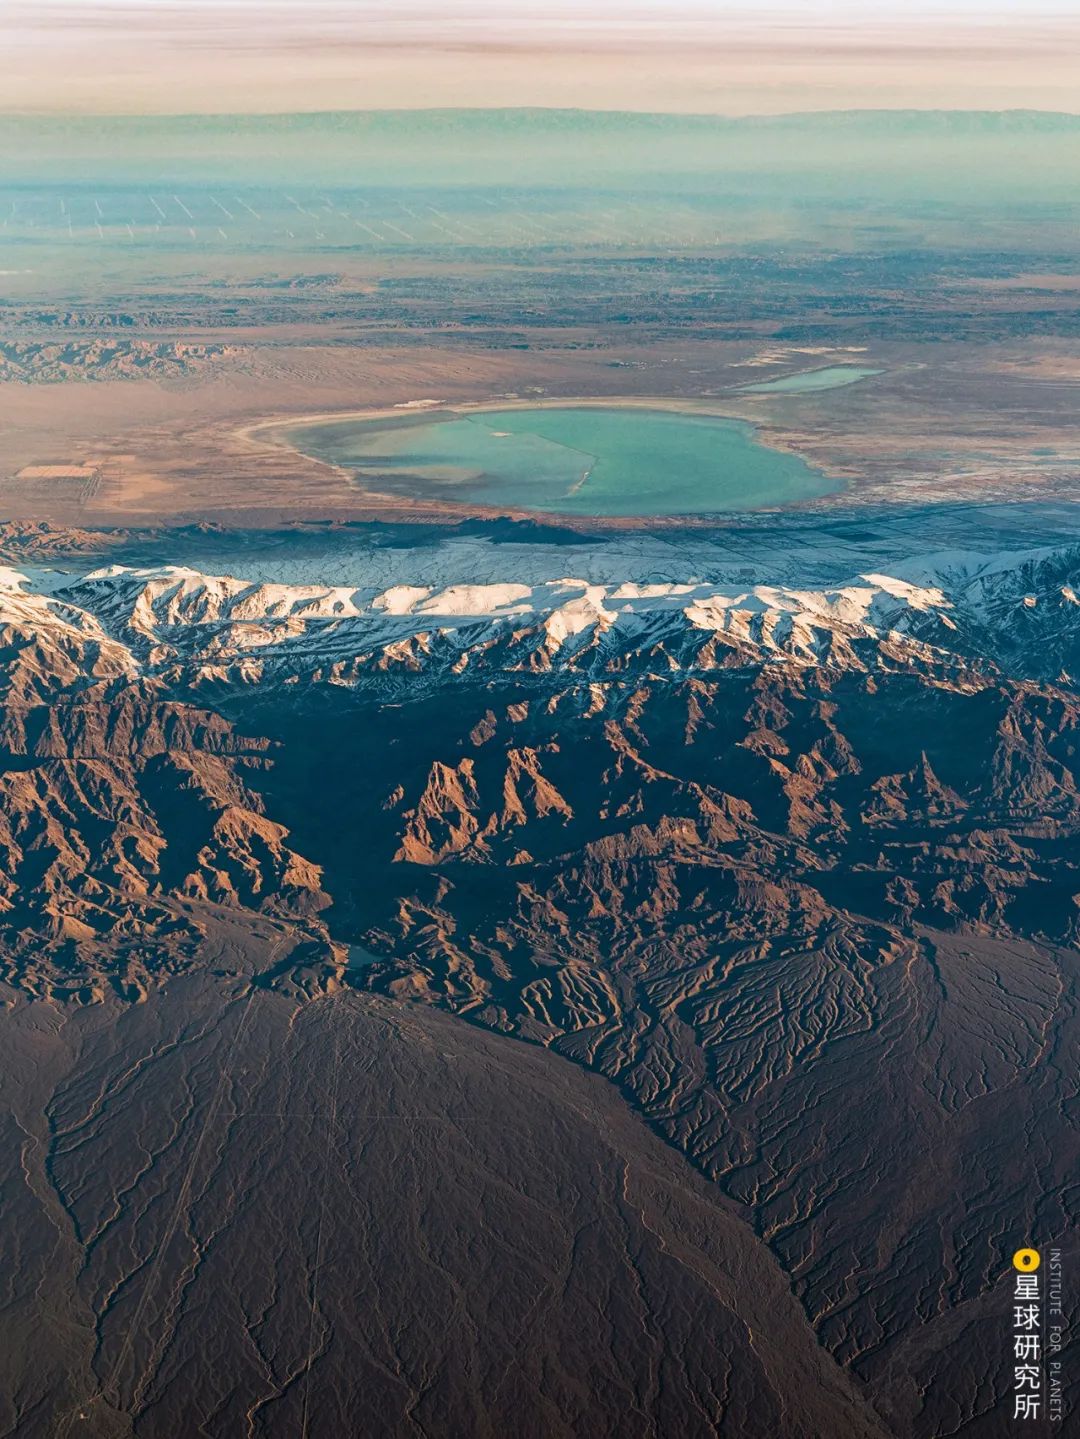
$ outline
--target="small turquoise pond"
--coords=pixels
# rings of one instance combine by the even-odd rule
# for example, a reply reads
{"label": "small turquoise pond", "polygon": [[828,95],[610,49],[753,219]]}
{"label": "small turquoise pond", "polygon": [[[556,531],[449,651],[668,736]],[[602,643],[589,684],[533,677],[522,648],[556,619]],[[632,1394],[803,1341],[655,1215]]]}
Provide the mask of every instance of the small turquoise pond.
{"label": "small turquoise pond", "polygon": [[809,393],[828,390],[846,386],[882,373],[880,369],[847,365],[840,365],[815,369],[760,382],[739,386],[742,393]]}
{"label": "small turquoise pond", "polygon": [[609,516],[696,514],[787,505],[836,491],[841,484],[795,456],[760,443],[752,426],[737,420],[648,409],[589,407],[546,407],[459,413],[445,411],[364,421],[346,420],[289,428],[286,438],[298,450],[351,471],[363,487],[385,493],[478,505]]}

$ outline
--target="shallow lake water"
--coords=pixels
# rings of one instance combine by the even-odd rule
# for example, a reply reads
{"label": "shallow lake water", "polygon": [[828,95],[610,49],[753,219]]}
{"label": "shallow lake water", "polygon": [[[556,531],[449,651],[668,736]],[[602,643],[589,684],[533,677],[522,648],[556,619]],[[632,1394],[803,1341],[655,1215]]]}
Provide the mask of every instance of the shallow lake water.
{"label": "shallow lake water", "polygon": [[883,373],[880,369],[846,365],[819,368],[738,387],[741,391],[747,393],[808,393],[839,388]]}
{"label": "shallow lake water", "polygon": [[784,505],[834,492],[841,484],[795,456],[762,444],[752,426],[740,421],[645,408],[547,407],[460,413],[443,411],[366,421],[344,420],[291,428],[286,437],[297,450],[352,471],[363,486],[384,492],[460,503],[596,515],[698,514]]}

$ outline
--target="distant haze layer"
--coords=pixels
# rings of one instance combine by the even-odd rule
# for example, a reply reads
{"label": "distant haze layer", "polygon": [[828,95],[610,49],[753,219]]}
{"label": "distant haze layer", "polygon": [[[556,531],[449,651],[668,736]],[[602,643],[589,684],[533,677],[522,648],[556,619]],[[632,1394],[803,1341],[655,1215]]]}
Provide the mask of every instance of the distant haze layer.
{"label": "distant haze layer", "polygon": [[1012,0],[979,9],[956,0],[944,7],[831,3],[742,7],[711,0],[679,4],[595,2],[584,7],[473,4],[467,7],[325,3],[181,3],[13,0],[4,7],[5,73],[0,79],[0,110],[29,113],[204,113],[513,105],[731,114],[771,113],[839,108],[1044,109],[1075,111],[1079,108],[1080,15],[1059,0],[1027,6]]}

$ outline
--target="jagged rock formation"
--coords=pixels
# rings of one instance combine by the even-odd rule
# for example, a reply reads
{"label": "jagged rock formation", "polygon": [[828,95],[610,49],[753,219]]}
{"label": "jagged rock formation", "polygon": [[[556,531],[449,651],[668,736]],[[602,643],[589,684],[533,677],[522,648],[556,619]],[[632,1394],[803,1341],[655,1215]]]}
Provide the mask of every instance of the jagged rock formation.
{"label": "jagged rock formation", "polygon": [[0,382],[57,383],[75,380],[104,381],[151,378],[177,379],[242,353],[237,346],[179,341],[151,341],[143,339],[97,339],[56,342],[8,341],[0,345]]}
{"label": "jagged rock formation", "polygon": [[290,585],[121,566],[29,584],[10,571],[0,592],[2,947],[10,986],[59,998],[146,997],[164,977],[191,970],[221,924],[272,923],[288,945],[257,983],[295,996],[347,989],[447,1010],[477,1026],[530,1041],[612,1081],[639,1116],[715,1184],[786,1276],[811,1331],[895,1436],[997,1435],[1008,1367],[997,1361],[1001,1268],[1021,1237],[1057,1243],[1075,1222],[1067,1180],[1079,1154],[1073,1108],[1080,886],[1079,552],[1063,548],[976,567],[960,556],[827,589],[692,582],[598,584],[566,578],[484,585]]}
{"label": "jagged rock formation", "polygon": [[143,997],[150,982],[191,964],[206,933],[201,906],[277,913],[326,938],[315,916],[326,904],[317,867],[288,848],[284,826],[270,818],[247,777],[270,762],[267,739],[239,735],[221,714],[169,697],[142,673],[129,649],[109,637],[91,615],[16,590],[5,593],[0,630],[0,975],[30,992],[59,998],[100,996],[108,984],[128,995]]}

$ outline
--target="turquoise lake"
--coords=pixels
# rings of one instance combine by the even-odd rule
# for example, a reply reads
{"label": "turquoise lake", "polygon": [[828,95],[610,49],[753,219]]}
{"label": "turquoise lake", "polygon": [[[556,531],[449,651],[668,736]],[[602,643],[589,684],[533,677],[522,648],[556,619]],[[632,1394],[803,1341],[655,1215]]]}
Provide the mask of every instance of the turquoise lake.
{"label": "turquoise lake", "polygon": [[795,456],[761,444],[750,425],[736,420],[647,409],[587,407],[555,407],[459,413],[445,411],[365,421],[344,420],[288,429],[287,440],[298,450],[351,471],[362,486],[381,492],[486,506],[503,506],[553,512],[617,516],[709,513],[786,505],[836,491],[841,484]]}
{"label": "turquoise lake", "polygon": [[739,386],[740,391],[746,393],[771,393],[790,394],[819,392],[846,386],[882,373],[880,369],[847,365],[818,368],[770,380]]}

